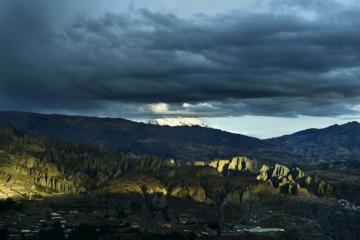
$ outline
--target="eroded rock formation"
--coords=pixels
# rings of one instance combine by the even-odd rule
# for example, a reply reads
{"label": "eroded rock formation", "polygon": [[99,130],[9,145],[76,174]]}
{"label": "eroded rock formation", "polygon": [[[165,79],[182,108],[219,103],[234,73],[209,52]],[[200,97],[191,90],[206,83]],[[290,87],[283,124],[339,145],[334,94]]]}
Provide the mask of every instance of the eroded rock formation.
{"label": "eroded rock formation", "polygon": [[259,173],[257,177],[258,180],[267,181],[277,190],[282,193],[293,195],[298,194],[307,194],[309,191],[320,195],[330,193],[331,189],[331,185],[320,179],[311,176],[307,176],[304,171],[297,167],[290,169],[283,165],[279,164],[275,164],[274,168],[265,165],[261,168]]}
{"label": "eroded rock formation", "polygon": [[10,184],[15,183],[19,185],[25,186],[29,189],[36,189],[48,192],[71,193],[79,193],[93,188],[102,184],[107,181],[117,178],[126,172],[133,171],[145,171],[153,173],[155,175],[163,172],[164,170],[175,166],[174,160],[160,160],[145,156],[137,156],[130,154],[125,155],[112,151],[100,146],[81,144],[75,144],[62,141],[50,140],[42,137],[34,136],[6,127],[0,128],[0,176],[2,180]]}
{"label": "eroded rock formation", "polygon": [[240,157],[236,157],[230,160],[216,160],[212,161],[207,165],[209,166],[217,169],[217,171],[221,173],[225,176],[231,175],[235,175],[240,172],[248,171],[253,172],[257,172],[259,169],[260,164],[258,162],[247,157],[242,156]]}
{"label": "eroded rock formation", "polygon": [[257,180],[267,182],[273,186],[278,192],[291,195],[302,194],[307,194],[310,192],[321,195],[330,193],[332,189],[331,185],[315,176],[306,175],[304,171],[297,167],[291,169],[284,165],[280,164],[275,164],[274,166],[262,165],[258,162],[247,157],[236,157],[230,160],[214,160],[209,163],[197,162],[193,165],[200,166],[209,166],[214,168],[224,176],[240,174],[244,172],[249,172],[255,174]]}

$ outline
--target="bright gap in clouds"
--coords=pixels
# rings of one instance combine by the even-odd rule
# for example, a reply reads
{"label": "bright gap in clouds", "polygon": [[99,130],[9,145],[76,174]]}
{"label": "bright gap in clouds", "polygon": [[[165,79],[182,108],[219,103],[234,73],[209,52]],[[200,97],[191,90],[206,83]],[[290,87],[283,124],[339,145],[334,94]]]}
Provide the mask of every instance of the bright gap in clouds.
{"label": "bright gap in clouds", "polygon": [[260,116],[227,117],[219,118],[202,118],[207,123],[209,127],[216,128],[226,131],[250,136],[263,139],[281,136],[283,135],[295,133],[295,132],[311,128],[324,128],[336,124],[344,124],[353,121],[360,121],[360,115],[353,116],[331,117],[318,117],[302,116],[295,118],[268,117]]}
{"label": "bright gap in clouds", "polygon": [[[234,116],[218,116],[206,117],[211,111],[209,110],[215,110],[221,113],[221,106],[216,106],[210,103],[206,103],[194,104],[184,103],[173,110],[169,104],[165,103],[148,104],[140,109],[151,114],[157,119],[164,120],[164,122],[171,121],[175,119],[177,122],[182,120],[185,122],[188,120],[186,116],[191,117],[192,121],[198,119],[198,121],[209,127],[219,129],[226,131],[245,135],[263,139],[275,137],[295,133],[295,132],[311,128],[324,128],[336,124],[344,124],[351,121],[360,121],[360,114],[353,114],[334,116],[307,116],[301,115],[290,117],[283,117],[261,116],[254,115]],[[349,109],[354,110],[355,113],[360,111],[360,105],[354,105],[352,106],[348,106]],[[154,119],[145,119],[141,117],[139,118],[131,118],[134,120],[144,122],[148,122]],[[171,124],[163,124],[165,125],[176,126]],[[229,113],[224,115],[229,115]]]}

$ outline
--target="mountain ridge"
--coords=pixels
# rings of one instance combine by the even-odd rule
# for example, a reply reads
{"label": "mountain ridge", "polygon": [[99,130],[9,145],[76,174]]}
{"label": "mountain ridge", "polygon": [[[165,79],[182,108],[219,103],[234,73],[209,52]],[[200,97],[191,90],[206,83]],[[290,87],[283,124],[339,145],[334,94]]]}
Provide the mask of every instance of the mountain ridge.
{"label": "mountain ridge", "polygon": [[148,154],[161,159],[174,159],[182,163],[198,161],[208,161],[216,159],[230,158],[234,156],[243,155],[264,161],[303,164],[314,162],[359,161],[360,147],[360,123],[354,121],[341,125],[335,124],[325,128],[312,128],[279,137],[262,140],[244,135],[224,131],[217,129],[194,126],[161,126],[137,122],[121,118],[78,116],[70,116],[59,114],[45,114],[21,112],[3,111],[0,115],[0,123],[46,137],[80,143],[101,145],[125,153],[134,153],[138,155]]}
{"label": "mountain ridge", "polygon": [[131,152],[140,155],[147,154],[164,159],[173,159],[181,161],[210,160],[218,158],[230,157],[238,155],[248,155],[254,158],[259,158],[271,160],[275,156],[280,159],[283,153],[277,150],[274,146],[259,139],[238,134],[226,132],[218,129],[206,128],[195,126],[186,127],[182,126],[178,127],[160,126],[136,122],[119,118],[106,118],[57,115],[52,115],[18,112],[0,112],[0,123],[6,124],[32,133],[52,138],[82,143],[90,143],[104,146],[122,152]]}
{"label": "mountain ridge", "polygon": [[355,157],[360,155],[360,123],[356,121],[352,121],[341,125],[336,124],[323,128],[318,129],[314,128],[304,130],[290,134],[274,138],[264,140],[279,146],[285,151],[293,154],[311,157],[319,161],[335,162],[338,161],[342,162],[349,161],[359,161],[360,158]]}

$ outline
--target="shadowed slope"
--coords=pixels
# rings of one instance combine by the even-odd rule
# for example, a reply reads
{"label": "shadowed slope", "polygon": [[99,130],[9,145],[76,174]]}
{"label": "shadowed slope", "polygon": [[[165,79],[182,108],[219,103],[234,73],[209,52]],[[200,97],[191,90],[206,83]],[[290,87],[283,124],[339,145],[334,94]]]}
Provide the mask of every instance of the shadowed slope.
{"label": "shadowed slope", "polygon": [[356,122],[350,122],[343,125],[335,125],[322,129],[310,129],[298,132],[293,134],[267,140],[267,142],[275,144],[282,148],[283,150],[293,154],[302,155],[310,159],[326,161],[329,162],[338,161],[342,162],[347,161],[360,161],[360,123]]}
{"label": "shadowed slope", "polygon": [[246,155],[264,160],[274,160],[278,161],[286,158],[284,153],[280,152],[277,147],[255,138],[214,129],[196,126],[186,127],[155,126],[150,124],[139,123],[123,119],[115,118],[103,118],[57,115],[49,115],[29,113],[9,112],[0,112],[0,123],[6,124],[38,134],[53,138],[56,138],[83,143],[90,143],[102,145],[123,152],[132,152],[136,154],[148,154],[165,159],[172,158],[182,161],[207,160],[211,160],[217,158],[228,158],[237,155]]}

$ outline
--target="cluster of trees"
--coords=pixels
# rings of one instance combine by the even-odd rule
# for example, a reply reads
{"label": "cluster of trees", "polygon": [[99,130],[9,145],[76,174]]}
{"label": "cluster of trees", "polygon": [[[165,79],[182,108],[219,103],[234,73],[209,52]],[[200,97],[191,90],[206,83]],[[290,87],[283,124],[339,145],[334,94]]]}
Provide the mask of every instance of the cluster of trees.
{"label": "cluster of trees", "polygon": [[0,227],[0,239],[6,239],[8,238],[10,234],[8,229],[5,225],[4,227]]}
{"label": "cluster of trees", "polygon": [[16,203],[15,200],[14,202],[12,198],[8,198],[5,200],[1,200],[0,203],[0,211],[4,211],[12,209],[15,207],[16,207]]}
{"label": "cluster of trees", "polygon": [[197,239],[192,236],[192,233],[187,236],[185,234],[177,232],[173,232],[169,233],[158,233],[146,234],[142,236],[142,240],[188,240]]}

